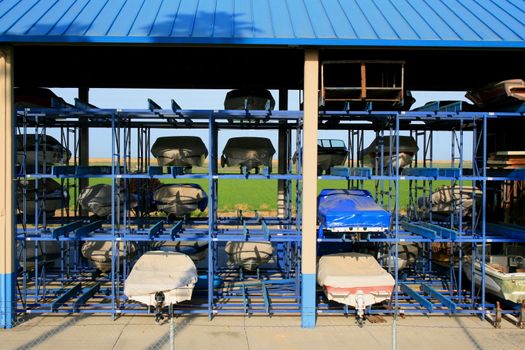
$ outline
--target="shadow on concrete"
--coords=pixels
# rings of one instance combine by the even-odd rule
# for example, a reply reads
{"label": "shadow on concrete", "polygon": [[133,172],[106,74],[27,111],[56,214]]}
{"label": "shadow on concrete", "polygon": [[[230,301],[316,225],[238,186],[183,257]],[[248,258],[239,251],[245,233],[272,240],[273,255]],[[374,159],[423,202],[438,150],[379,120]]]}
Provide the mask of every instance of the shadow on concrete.
{"label": "shadow on concrete", "polygon": [[[168,344],[169,347],[170,337],[170,329],[172,326],[174,327],[173,332],[173,341],[175,341],[178,333],[183,330],[186,326],[190,324],[191,320],[196,317],[190,314],[182,320],[179,324],[176,324],[176,318],[174,319],[173,326],[168,318],[165,323],[169,324],[168,325],[168,329],[166,333],[151,344],[145,348],[147,349],[154,350],[161,349]],[[175,348],[175,344],[170,348]]]}
{"label": "shadow on concrete", "polygon": [[22,350],[31,349],[45,342],[51,338],[57,335],[66,329],[73,326],[88,316],[87,314],[82,314],[74,317],[48,331],[41,335],[18,347],[17,350]]}
{"label": "shadow on concrete", "polygon": [[465,334],[467,338],[471,343],[474,347],[476,349],[483,349],[483,348],[476,339],[469,329],[465,325],[461,317],[455,316],[457,317],[453,317],[456,322],[461,328]]}

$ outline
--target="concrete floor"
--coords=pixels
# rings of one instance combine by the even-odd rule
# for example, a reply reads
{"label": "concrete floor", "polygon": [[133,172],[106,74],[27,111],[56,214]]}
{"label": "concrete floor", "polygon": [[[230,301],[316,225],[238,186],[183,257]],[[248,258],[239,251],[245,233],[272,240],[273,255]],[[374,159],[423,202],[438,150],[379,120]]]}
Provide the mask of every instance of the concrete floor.
{"label": "concrete floor", "polygon": [[[360,329],[352,318],[336,317],[319,317],[316,329],[300,329],[300,317],[252,317],[220,316],[209,322],[207,317],[179,317],[175,322],[174,349],[215,349],[222,350],[251,349],[317,349],[392,349],[392,319],[387,317],[387,323],[377,324],[368,323]],[[0,330],[0,349],[170,349],[169,324],[155,325],[151,316],[124,316],[113,322],[109,316],[72,315],[68,316],[49,315],[33,317],[10,330]],[[504,320],[501,329],[495,329],[489,323],[470,316],[452,318],[439,316],[426,317],[422,316],[413,316],[398,320],[397,327],[398,349],[438,349],[442,350],[461,349],[525,349],[525,331]]]}

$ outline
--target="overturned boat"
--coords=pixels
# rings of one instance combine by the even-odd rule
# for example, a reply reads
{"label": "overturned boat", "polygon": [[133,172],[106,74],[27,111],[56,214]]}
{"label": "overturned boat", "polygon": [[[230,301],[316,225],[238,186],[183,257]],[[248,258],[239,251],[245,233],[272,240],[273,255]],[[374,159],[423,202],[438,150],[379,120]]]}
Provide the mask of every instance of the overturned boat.
{"label": "overturned boat", "polygon": [[[87,187],[82,190],[79,196],[78,201],[79,205],[84,209],[94,213],[96,216],[105,217],[112,214],[112,202],[113,190],[111,185],[101,184]],[[115,199],[115,212],[120,213],[124,210],[124,200],[126,195],[121,190]],[[138,203],[137,200],[137,196],[133,194],[128,195],[127,209],[131,209],[137,207]]]}
{"label": "overturned boat", "polygon": [[35,87],[37,88],[26,88],[18,87],[14,89],[14,100],[15,108],[19,109],[24,108],[70,108],[75,107],[69,104],[62,98],[58,96],[51,90],[47,88]]}
{"label": "overturned boat", "polygon": [[[525,301],[525,261],[522,257],[520,271],[511,272],[507,256],[490,256],[485,264],[485,287],[487,292],[500,298],[516,303],[521,303]],[[474,262],[474,279],[477,287],[481,287],[482,274],[481,263],[477,258]],[[465,274],[470,281],[471,279],[472,259],[471,255],[464,258],[464,268]]]}
{"label": "overturned boat", "polygon": [[254,169],[257,174],[260,166],[264,166],[269,167],[271,173],[273,155],[275,154],[275,150],[269,138],[255,137],[236,137],[229,139],[223,151],[223,155],[221,157],[221,166],[238,166],[246,171]]}
{"label": "overturned boat", "polygon": [[[48,219],[54,216],[57,210],[65,209],[69,202],[69,198],[68,191],[62,188],[62,186],[57,182],[51,179],[39,179],[37,180],[27,180],[25,185],[23,181],[18,181],[17,192],[17,212],[22,215],[25,214],[27,218],[34,218],[35,216],[37,204],[38,203],[39,218],[43,212]],[[37,192],[38,187],[38,200],[34,199]],[[24,199],[24,191],[25,193],[25,202]]]}
{"label": "overturned boat", "polygon": [[318,170],[318,174],[322,174],[322,172],[329,174],[331,167],[344,165],[348,155],[348,151],[345,145],[344,141],[335,139],[319,139],[318,142],[317,152],[318,156],[317,164]]}
{"label": "overturned boat", "polygon": [[186,215],[198,209],[202,212],[207,208],[208,198],[205,191],[198,184],[171,184],[159,187],[154,193],[153,197],[158,209],[163,211],[169,215],[173,215],[178,217]]}
{"label": "overturned boat", "polygon": [[499,82],[488,84],[480,88],[468,91],[465,96],[470,100],[478,107],[483,110],[498,110],[511,111],[515,108],[518,108],[525,103],[525,81],[521,79],[511,79]]}
{"label": "overturned boat", "polygon": [[198,276],[196,267],[193,261],[187,255],[176,252],[150,251],[141,256],[135,264],[131,272],[125,281],[124,294],[130,299],[155,308],[156,320],[158,323],[162,318],[162,309],[164,305],[176,304],[187,300],[191,300],[193,289],[198,280]]}
{"label": "overturned boat", "polygon": [[384,270],[372,255],[356,253],[351,252],[349,253],[341,253],[326,255],[320,258],[318,263],[317,278],[318,283],[323,289],[328,300],[332,300],[355,308],[360,319],[362,318],[366,307],[389,300],[393,291],[395,284],[395,280],[388,272]]}
{"label": "overturned boat", "polygon": [[261,265],[269,262],[273,254],[274,250],[271,242],[237,242],[229,241],[225,247],[225,251],[229,258],[229,263],[239,266],[248,271],[252,271],[257,269]]}
{"label": "overturned boat", "polygon": [[[16,155],[17,167],[25,167],[25,172],[30,172],[35,170],[35,162],[37,162],[39,170],[45,168],[43,167],[59,164],[66,164],[71,157],[71,152],[52,136],[47,135],[25,134],[27,135],[17,134],[16,139],[17,148]],[[36,147],[37,141],[38,139],[38,147]]]}
{"label": "overturned boat", "polygon": [[318,220],[324,230],[335,232],[383,232],[389,229],[390,225],[391,214],[385,210],[378,204],[374,200],[371,194],[367,190],[355,189],[350,190],[340,189],[326,189],[321,191],[318,197]]}
{"label": "overturned boat", "polygon": [[475,187],[469,186],[463,186],[462,188],[459,186],[443,186],[434,191],[430,197],[418,197],[418,209],[426,214],[431,210],[433,214],[442,215],[459,214],[461,212],[463,217],[470,216],[472,212],[475,203],[476,207],[480,208],[482,196],[481,190]]}
{"label": "overturned boat", "polygon": [[[383,168],[385,175],[395,174],[395,170],[398,166],[400,170],[410,165],[414,156],[414,154],[418,152],[419,148],[415,139],[410,136],[399,136],[399,146],[395,147],[396,139],[396,135],[390,136],[379,136],[366,148],[360,153],[359,157],[366,158],[371,162],[373,167],[378,171]],[[398,150],[399,160],[396,154]],[[390,169],[394,169],[391,173]]]}
{"label": "overturned boat", "polygon": [[[81,248],[82,255],[94,265],[99,270],[103,273],[107,273],[111,271],[112,267],[113,245],[112,241],[85,241]],[[128,243],[120,241],[116,246],[120,263],[121,266],[125,258],[128,260],[133,258],[137,250],[137,244],[134,242],[128,242]]]}
{"label": "overturned boat", "polygon": [[151,152],[157,160],[159,166],[179,166],[184,167],[201,166],[208,155],[208,151],[201,138],[193,136],[175,136],[171,137],[158,137],[151,149]]}
{"label": "overturned boat", "polygon": [[224,103],[224,108],[227,110],[273,110],[275,106],[275,101],[269,90],[263,89],[236,89],[238,90],[233,90],[227,93]]}
{"label": "overturned boat", "polygon": [[51,241],[17,241],[17,253],[19,268],[25,265],[26,270],[34,270],[37,263],[39,268],[43,266],[52,266],[61,256],[61,247],[59,242],[55,240]]}
{"label": "overturned boat", "polygon": [[202,260],[207,256],[208,248],[208,241],[165,241],[154,245],[154,249],[157,250],[167,252],[177,252],[182,253],[189,256],[194,262]]}

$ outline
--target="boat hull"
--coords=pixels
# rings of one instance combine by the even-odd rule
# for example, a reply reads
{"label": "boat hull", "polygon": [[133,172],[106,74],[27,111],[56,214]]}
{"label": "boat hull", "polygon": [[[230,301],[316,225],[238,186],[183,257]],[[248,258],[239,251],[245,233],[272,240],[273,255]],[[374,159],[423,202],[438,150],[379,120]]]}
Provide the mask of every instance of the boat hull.
{"label": "boat hull", "polygon": [[[496,270],[485,264],[485,287],[487,292],[500,298],[516,303],[521,303],[525,301],[525,273],[503,273]],[[474,265],[475,272],[474,277],[475,283],[477,287],[481,286],[482,275],[481,270],[481,264],[476,261]],[[467,278],[471,280],[470,272],[472,267],[470,260],[466,260],[464,263],[464,268]]]}

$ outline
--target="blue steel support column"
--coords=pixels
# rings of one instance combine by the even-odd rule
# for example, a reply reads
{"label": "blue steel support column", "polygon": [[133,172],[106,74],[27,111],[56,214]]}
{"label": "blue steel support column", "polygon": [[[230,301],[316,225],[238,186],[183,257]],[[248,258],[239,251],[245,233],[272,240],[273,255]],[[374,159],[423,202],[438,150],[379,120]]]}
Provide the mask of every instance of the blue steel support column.
{"label": "blue steel support column", "polygon": [[214,232],[214,228],[216,220],[216,208],[215,203],[217,203],[217,199],[215,197],[215,192],[214,175],[216,175],[217,163],[217,140],[218,134],[215,128],[214,113],[210,113],[209,118],[208,130],[209,132],[209,155],[208,178],[208,318],[211,320],[213,313],[213,300],[214,288],[213,284],[214,278],[214,253],[212,237]]}
{"label": "blue steel support column", "polygon": [[303,169],[302,232],[301,268],[302,276],[302,297],[301,301],[302,327],[310,328],[315,326],[316,318],[316,240],[317,236],[316,221],[317,171],[317,143],[318,113],[319,55],[318,50],[308,49],[305,53],[304,78],[304,112],[303,135]]}
{"label": "blue steel support column", "polygon": [[16,282],[15,263],[15,216],[14,212],[15,186],[14,161],[14,147],[13,142],[14,138],[13,83],[13,53],[12,48],[0,48],[0,139],[0,264],[0,327],[9,329],[13,326],[16,316],[16,297],[15,286]]}

